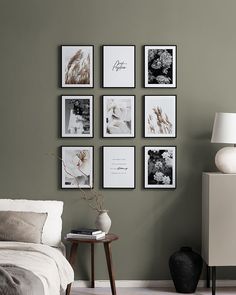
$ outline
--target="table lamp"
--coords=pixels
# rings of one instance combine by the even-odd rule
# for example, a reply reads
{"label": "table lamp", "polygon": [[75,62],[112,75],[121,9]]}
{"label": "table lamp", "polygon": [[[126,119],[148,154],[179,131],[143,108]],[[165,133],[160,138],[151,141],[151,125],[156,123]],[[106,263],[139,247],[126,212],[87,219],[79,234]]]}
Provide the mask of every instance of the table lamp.
{"label": "table lamp", "polygon": [[224,113],[220,112],[215,114],[214,126],[213,127],[211,142],[214,143],[221,143],[234,144],[234,147],[225,147],[219,150],[216,154],[215,159],[215,163],[220,172],[231,174],[236,173],[236,113]]}

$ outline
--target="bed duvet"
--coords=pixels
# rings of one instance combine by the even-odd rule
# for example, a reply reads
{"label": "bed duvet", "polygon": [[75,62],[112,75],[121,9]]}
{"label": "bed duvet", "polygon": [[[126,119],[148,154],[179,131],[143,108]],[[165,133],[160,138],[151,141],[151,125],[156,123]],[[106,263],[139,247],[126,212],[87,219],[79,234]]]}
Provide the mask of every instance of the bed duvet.
{"label": "bed duvet", "polygon": [[[74,274],[70,265],[62,253],[60,249],[54,248],[46,245],[15,242],[0,242],[0,284],[0,294],[9,295],[19,295],[23,294],[32,295],[60,295],[60,290],[65,290],[68,284],[74,280]],[[26,285],[29,280],[31,280],[27,287]],[[11,289],[5,286],[11,286]],[[2,291],[5,287],[5,293]],[[13,293],[6,293],[11,291]],[[23,291],[23,293],[19,293]]]}
{"label": "bed duvet", "polygon": [[39,278],[30,271],[20,267],[13,265],[9,264],[3,265],[0,265],[0,294],[3,295],[40,295],[44,294],[44,291],[43,286]]}

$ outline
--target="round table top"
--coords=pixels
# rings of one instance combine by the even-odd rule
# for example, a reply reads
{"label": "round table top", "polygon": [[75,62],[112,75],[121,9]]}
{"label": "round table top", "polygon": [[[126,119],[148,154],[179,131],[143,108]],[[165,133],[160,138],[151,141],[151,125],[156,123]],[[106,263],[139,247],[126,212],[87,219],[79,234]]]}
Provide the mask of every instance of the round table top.
{"label": "round table top", "polygon": [[109,243],[113,241],[117,240],[120,238],[116,235],[111,233],[107,234],[106,234],[105,238],[100,239],[96,240],[81,238],[83,239],[77,238],[65,238],[65,240],[70,242],[73,243]]}

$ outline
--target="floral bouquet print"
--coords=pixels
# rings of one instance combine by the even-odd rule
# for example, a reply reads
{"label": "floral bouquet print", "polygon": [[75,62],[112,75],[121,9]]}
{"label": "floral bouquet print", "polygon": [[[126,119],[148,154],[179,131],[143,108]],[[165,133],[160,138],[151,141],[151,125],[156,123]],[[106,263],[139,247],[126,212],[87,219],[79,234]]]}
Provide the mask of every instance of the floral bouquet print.
{"label": "floral bouquet print", "polygon": [[173,179],[172,178],[173,170],[172,172],[173,166],[173,152],[170,150],[149,150],[148,153],[149,157],[148,164],[148,184],[159,184],[168,185],[172,184]]}

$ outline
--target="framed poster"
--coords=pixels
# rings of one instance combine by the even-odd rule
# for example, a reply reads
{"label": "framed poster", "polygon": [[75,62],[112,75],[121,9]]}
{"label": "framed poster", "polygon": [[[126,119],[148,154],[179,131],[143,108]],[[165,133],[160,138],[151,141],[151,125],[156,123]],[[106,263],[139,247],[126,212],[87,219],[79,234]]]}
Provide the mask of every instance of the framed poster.
{"label": "framed poster", "polygon": [[117,138],[124,137],[135,137],[135,95],[116,95],[110,96],[112,95],[103,96],[103,137]]}
{"label": "framed poster", "polygon": [[61,46],[62,68],[62,87],[90,88],[93,88],[94,78],[94,69],[93,71],[94,63],[94,45],[64,45]]}
{"label": "framed poster", "polygon": [[62,188],[66,188],[70,189],[75,188],[93,188],[93,152],[94,148],[91,146],[83,146],[77,147],[73,146],[62,146],[62,157],[61,155],[62,162]]}
{"label": "framed poster", "polygon": [[61,131],[62,137],[93,137],[93,96],[74,96],[70,95],[68,96],[62,96],[61,98],[62,108],[61,106],[62,114],[61,118],[62,120],[61,125],[62,129]]}
{"label": "framed poster", "polygon": [[136,49],[134,45],[119,45],[121,46],[113,45],[105,45],[102,47],[103,63],[103,73],[102,88],[135,88],[135,78],[136,74],[135,67],[135,59],[136,52],[135,54]]}
{"label": "framed poster", "polygon": [[162,137],[169,138],[176,138],[176,95],[148,95],[144,97],[144,137],[151,137],[158,138]]}
{"label": "framed poster", "polygon": [[173,189],[176,188],[176,146],[145,146],[144,149],[144,188],[161,188],[165,189],[169,188]]}
{"label": "framed poster", "polygon": [[103,154],[103,188],[135,189],[135,146],[103,146],[102,150]]}
{"label": "framed poster", "polygon": [[161,46],[144,46],[144,59],[145,63],[144,68],[145,68],[144,75],[144,88],[176,88],[176,45],[170,46],[163,45]]}

